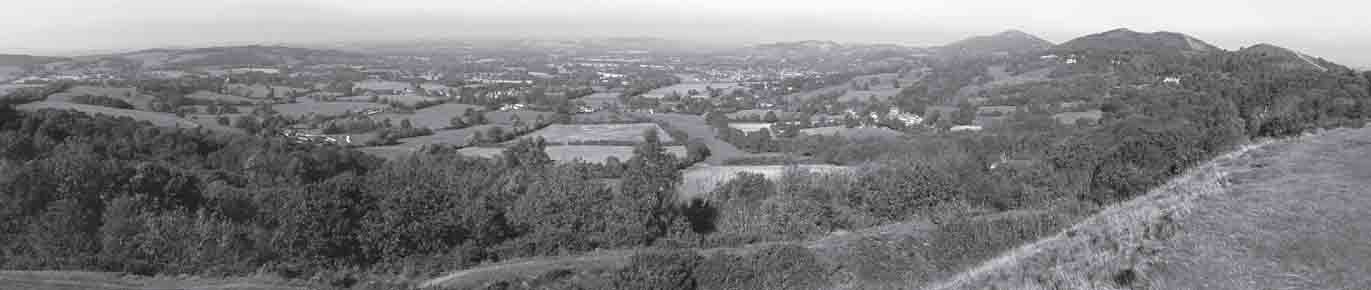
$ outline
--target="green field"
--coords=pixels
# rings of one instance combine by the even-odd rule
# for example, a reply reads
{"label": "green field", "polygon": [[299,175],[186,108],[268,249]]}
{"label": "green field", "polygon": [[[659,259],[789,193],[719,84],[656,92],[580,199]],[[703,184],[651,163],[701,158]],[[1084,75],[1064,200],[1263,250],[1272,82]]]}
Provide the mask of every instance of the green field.
{"label": "green field", "polygon": [[218,125],[212,123],[202,123],[180,118],[175,115],[166,113],[121,109],[99,106],[57,102],[44,102],[27,103],[16,107],[16,109],[27,111],[36,111],[46,109],[75,110],[91,114],[100,114],[117,117],[129,117],[136,120],[149,122],[157,126],[179,128],[204,128],[215,131],[224,132],[239,132],[238,129]]}
{"label": "green field", "polygon": [[229,104],[256,103],[262,100],[240,97],[242,96],[223,94],[202,90],[185,96],[187,98],[205,100],[221,102]]}
{"label": "green field", "polygon": [[416,151],[425,145],[434,144],[438,144],[462,146],[467,144],[467,138],[476,132],[485,132],[494,127],[500,127],[507,132],[512,129],[508,126],[500,125],[479,125],[457,130],[447,130],[435,131],[433,135],[413,137],[398,140],[401,144],[373,147],[358,148],[359,151],[368,153],[385,158],[394,160],[408,155]]}
{"label": "green field", "polygon": [[[545,151],[551,159],[557,162],[568,162],[579,160],[590,163],[602,163],[610,157],[615,157],[622,161],[626,161],[633,157],[634,146],[607,146],[585,145],[561,145],[546,147]],[[465,155],[491,158],[499,156],[506,149],[497,147],[469,147],[458,150]],[[683,159],[686,155],[686,150],[684,146],[665,146],[667,153]]]}
{"label": "green field", "polygon": [[342,115],[348,113],[359,113],[368,109],[387,109],[389,106],[381,104],[357,102],[301,102],[303,103],[285,104],[278,104],[273,106],[273,109],[282,115],[293,117],[302,117],[312,115],[332,116],[337,115]]}
{"label": "green field", "polygon": [[633,124],[599,124],[571,125],[555,124],[539,130],[526,134],[523,138],[541,137],[546,141],[553,144],[570,144],[586,142],[606,141],[613,142],[640,142],[644,140],[643,133],[647,130],[656,130],[660,141],[664,143],[669,143],[674,141],[671,136],[655,123],[635,123]]}
{"label": "green field", "polygon": [[792,166],[780,165],[757,165],[753,166],[694,166],[682,172],[682,182],[678,188],[679,200],[687,200],[706,196],[718,186],[730,180],[740,173],[749,173],[762,174],[768,179],[774,181],[779,180],[787,170],[799,170],[803,172],[818,173],[837,173],[850,172],[854,169],[850,167],[831,165],[796,165]]}
{"label": "green field", "polygon": [[372,116],[372,119],[379,120],[388,118],[397,122],[403,119],[409,119],[415,127],[424,127],[436,130],[448,127],[452,118],[461,115],[465,110],[469,108],[479,112],[483,110],[481,106],[447,103],[449,104],[442,104],[418,110],[411,114],[393,113],[383,113]]}
{"label": "green field", "polygon": [[514,110],[510,111],[496,111],[484,113],[488,123],[495,124],[512,125],[513,116],[518,116],[522,123],[526,125],[531,126],[536,120],[538,116],[542,116],[545,121],[551,121],[554,116],[555,118],[555,113],[549,112],[526,110]]}
{"label": "green field", "polygon": [[849,128],[842,126],[832,126],[828,127],[809,128],[800,130],[800,135],[819,136],[841,136],[853,139],[884,138],[891,138],[903,136],[903,133],[888,128],[880,127],[865,127]]}

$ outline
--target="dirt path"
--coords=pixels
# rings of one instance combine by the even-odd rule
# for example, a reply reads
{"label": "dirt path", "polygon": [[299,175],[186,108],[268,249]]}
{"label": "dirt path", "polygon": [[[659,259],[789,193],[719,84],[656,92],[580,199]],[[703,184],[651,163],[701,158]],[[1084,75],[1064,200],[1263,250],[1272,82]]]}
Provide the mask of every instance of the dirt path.
{"label": "dirt path", "polygon": [[1110,208],[1057,235],[1019,248],[931,289],[1371,289],[1371,221],[1371,164],[1371,129],[1341,129],[1310,136],[1276,142],[1216,160],[1186,174],[1146,196]]}

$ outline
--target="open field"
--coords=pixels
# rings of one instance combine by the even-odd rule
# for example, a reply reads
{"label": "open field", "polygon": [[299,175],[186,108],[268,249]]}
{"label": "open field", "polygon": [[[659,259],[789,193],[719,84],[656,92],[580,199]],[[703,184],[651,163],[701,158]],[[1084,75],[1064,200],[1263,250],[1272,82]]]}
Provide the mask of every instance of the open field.
{"label": "open field", "polygon": [[286,282],[277,278],[261,277],[221,278],[197,278],[193,279],[162,277],[148,277],[124,275],[119,273],[70,271],[0,271],[0,289],[66,290],[87,289],[106,290],[180,289],[193,290],[223,289],[264,290],[298,290],[313,289],[308,285],[297,282]]}
{"label": "open field", "polygon": [[799,116],[799,113],[795,112],[788,112],[783,110],[765,109],[748,109],[726,114],[729,119],[740,119],[744,118],[749,120],[754,119],[763,120],[768,112],[772,112],[779,120],[783,121],[790,120]]}
{"label": "open field", "polygon": [[678,94],[682,97],[687,97],[690,90],[695,90],[699,93],[695,97],[709,97],[708,88],[717,89],[724,89],[723,94],[726,95],[730,93],[736,88],[742,88],[736,83],[705,83],[698,82],[694,83],[682,83],[652,90],[642,96],[653,98],[659,98],[664,97],[674,92]]}
{"label": "open field", "polygon": [[72,97],[84,95],[101,96],[122,100],[132,105],[139,110],[151,110],[151,102],[156,98],[148,95],[139,94],[136,88],[130,87],[107,87],[85,86],[75,86],[63,92],[49,95],[46,100],[50,102],[69,102]]}
{"label": "open field", "polygon": [[677,130],[685,131],[692,140],[702,140],[710,150],[711,155],[703,162],[713,165],[723,165],[726,160],[753,155],[743,151],[731,144],[719,139],[714,129],[707,124],[702,116],[694,115],[669,113],[667,114],[644,114],[639,113],[633,115],[667,123]]}
{"label": "open field", "polygon": [[413,114],[390,113],[375,114],[371,118],[376,120],[380,120],[388,118],[397,122],[403,119],[410,119],[412,123],[415,127],[425,127],[436,130],[444,128],[450,125],[451,118],[461,115],[466,109],[470,108],[477,112],[483,111],[483,107],[472,105],[447,103],[434,106],[415,111]]}
{"label": "open field", "polygon": [[479,125],[457,130],[449,130],[435,131],[433,135],[413,137],[398,140],[401,144],[373,147],[356,148],[357,150],[392,160],[408,155],[416,151],[425,145],[434,144],[457,145],[463,145],[467,144],[467,138],[476,132],[485,132],[492,127],[500,127],[504,130],[511,130],[510,126],[498,125]]}
{"label": "open field", "polygon": [[1371,289],[1371,242],[1371,222],[1364,216],[1371,203],[1365,190],[1371,181],[1371,129],[1339,129],[1314,135],[1248,147],[1191,170],[1145,196],[1109,208],[1056,235],[1025,245],[929,289]]}
{"label": "open field", "polygon": [[647,130],[656,130],[660,141],[664,143],[674,142],[673,138],[655,123],[637,123],[633,124],[600,124],[570,125],[554,124],[542,129],[527,134],[520,138],[528,138],[541,137],[546,141],[553,144],[571,144],[585,142],[607,141],[618,142],[643,142],[643,133]]}
{"label": "open field", "polygon": [[225,92],[229,94],[241,96],[249,98],[260,99],[268,98],[272,90],[274,90],[277,98],[286,98],[288,92],[301,92],[301,93],[309,91],[308,89],[287,87],[283,86],[273,86],[269,89],[266,85],[260,84],[249,85],[239,84],[229,84],[226,89]]}
{"label": "open field", "polygon": [[185,96],[188,98],[221,102],[229,104],[256,103],[262,100],[246,98],[239,96],[224,94],[201,90]]}
{"label": "open field", "polygon": [[542,116],[546,120],[552,120],[556,113],[549,112],[526,110],[513,110],[511,111],[494,111],[485,113],[485,117],[490,124],[512,125],[513,121],[513,116],[518,116],[521,121],[526,125],[531,125],[536,121],[538,116]]}
{"label": "open field", "polygon": [[412,87],[410,83],[395,81],[373,80],[367,80],[354,83],[354,88],[358,89],[373,90],[404,90]]}
{"label": "open field", "polygon": [[16,107],[16,109],[28,111],[36,111],[44,109],[55,109],[64,110],[71,109],[91,114],[101,114],[118,117],[129,117],[136,120],[143,121],[147,121],[157,126],[180,128],[198,128],[202,127],[212,130],[222,132],[240,132],[237,129],[210,123],[203,124],[180,118],[172,114],[164,113],[121,109],[99,106],[78,104],[59,102],[50,102],[45,101],[25,104]]}
{"label": "open field", "polygon": [[[396,102],[408,105],[414,105],[420,102],[439,101],[443,100],[446,98],[438,97],[428,97],[417,95],[380,95],[375,97],[378,103],[381,102]],[[371,96],[364,96],[350,96],[337,98],[338,101],[347,102],[369,102],[374,98]]]}
{"label": "open field", "polygon": [[884,127],[861,127],[849,128],[842,126],[831,126],[827,127],[810,128],[800,130],[800,135],[821,136],[841,136],[853,139],[884,138],[896,138],[904,135],[903,133]]}
{"label": "open field", "polygon": [[[626,161],[633,156],[634,146],[609,146],[587,145],[558,145],[546,147],[545,151],[555,162],[570,162],[578,159],[588,163],[602,163],[610,157],[615,157],[622,161]],[[465,155],[491,158],[499,156],[506,148],[492,147],[469,147],[458,150]],[[667,146],[666,152],[683,159],[686,155],[686,150],[684,146]]]}
{"label": "open field", "polygon": [[9,93],[9,92],[23,88],[38,87],[42,87],[45,85],[29,84],[0,84],[0,96],[2,96]]}
{"label": "open field", "polygon": [[768,179],[774,181],[779,180],[787,169],[799,170],[812,173],[835,173],[850,172],[854,168],[845,166],[827,165],[795,165],[791,166],[781,165],[722,166],[709,166],[694,166],[682,172],[682,183],[678,188],[679,200],[687,200],[706,196],[718,186],[730,180],[740,173],[751,173],[762,174]]}
{"label": "open field", "polygon": [[1102,111],[1098,110],[1090,110],[1092,111],[1080,112],[1066,112],[1053,115],[1052,118],[1063,124],[1069,125],[1073,125],[1080,119],[1092,119],[1097,121],[1102,118]]}
{"label": "open field", "polygon": [[293,117],[301,117],[313,115],[321,115],[325,116],[342,115],[350,112],[355,113],[361,112],[367,109],[384,109],[390,107],[386,105],[373,103],[351,102],[310,102],[306,103],[282,104],[273,105],[273,109],[282,115]]}
{"label": "open field", "polygon": [[748,133],[756,132],[765,129],[771,130],[772,123],[728,123],[728,127],[742,131]]}
{"label": "open field", "polygon": [[622,107],[620,100],[618,98],[619,92],[597,92],[574,100],[584,102],[586,105],[594,107],[603,107],[613,105]]}

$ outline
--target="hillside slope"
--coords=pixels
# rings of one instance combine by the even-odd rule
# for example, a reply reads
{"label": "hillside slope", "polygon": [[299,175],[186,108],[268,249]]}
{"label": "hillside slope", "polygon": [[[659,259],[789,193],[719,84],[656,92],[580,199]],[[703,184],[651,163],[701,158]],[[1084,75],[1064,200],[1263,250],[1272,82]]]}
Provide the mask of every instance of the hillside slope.
{"label": "hillside slope", "polygon": [[1019,248],[928,289],[1371,289],[1371,243],[1371,219],[1364,214],[1371,205],[1371,195],[1365,194],[1371,182],[1371,129],[1341,129],[1314,135],[1245,148],[1192,170],[1146,196],[1109,208],[1059,234]]}

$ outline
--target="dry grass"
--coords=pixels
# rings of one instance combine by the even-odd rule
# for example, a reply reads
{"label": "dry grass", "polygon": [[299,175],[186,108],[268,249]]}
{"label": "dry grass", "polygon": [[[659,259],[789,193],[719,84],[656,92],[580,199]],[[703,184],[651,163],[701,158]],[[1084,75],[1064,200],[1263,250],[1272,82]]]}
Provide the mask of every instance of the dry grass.
{"label": "dry grass", "polygon": [[1319,135],[1247,147],[1194,169],[1145,196],[1109,208],[1059,234],[1019,248],[929,289],[1371,289],[1371,280],[1364,274],[1371,273],[1371,224],[1364,213],[1371,204],[1371,196],[1364,194],[1371,176],[1371,130],[1340,129]]}

